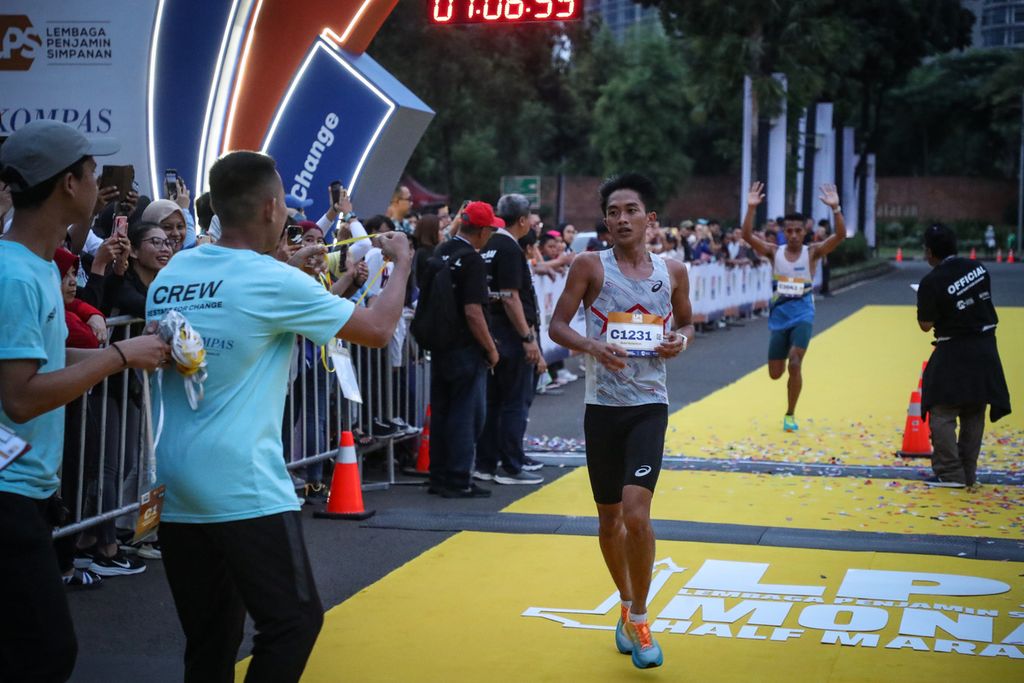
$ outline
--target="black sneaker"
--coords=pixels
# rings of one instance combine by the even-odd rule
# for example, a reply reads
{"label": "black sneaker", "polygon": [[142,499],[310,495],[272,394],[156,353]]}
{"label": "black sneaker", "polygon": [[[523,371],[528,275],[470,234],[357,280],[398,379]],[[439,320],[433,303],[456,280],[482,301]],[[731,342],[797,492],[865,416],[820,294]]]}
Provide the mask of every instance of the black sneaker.
{"label": "black sneaker", "polygon": [[372,425],[372,429],[374,437],[387,437],[394,436],[399,433],[399,429],[393,424],[385,422],[381,419],[374,419]]}
{"label": "black sneaker", "polygon": [[105,557],[100,554],[95,555],[89,570],[103,577],[140,574],[146,570],[146,566],[143,561],[135,558],[130,558],[119,550],[113,557]]}
{"label": "black sneaker", "polygon": [[420,429],[409,424],[401,417],[395,417],[390,420],[390,424],[402,433],[410,435],[420,432]]}
{"label": "black sneaker", "polygon": [[543,463],[527,456],[525,459],[522,469],[526,471],[536,471],[541,469],[545,466]]}
{"label": "black sneaker", "polygon": [[326,501],[328,494],[328,486],[322,482],[306,483],[304,494],[305,503],[322,503]]}
{"label": "black sneaker", "polygon": [[965,483],[949,480],[945,480],[938,476],[934,476],[923,481],[928,486],[932,487],[955,488],[965,488]]}
{"label": "black sneaker", "polygon": [[452,499],[457,498],[484,498],[492,496],[491,490],[480,487],[475,484],[471,484],[470,486],[464,489],[460,488],[446,488],[442,490],[440,495],[444,498]]}
{"label": "black sneaker", "polygon": [[75,568],[71,576],[62,576],[63,583],[68,590],[89,590],[102,587],[103,583],[103,578],[89,569],[81,569]]}
{"label": "black sneaker", "polygon": [[80,548],[75,550],[73,565],[75,569],[89,569],[97,555],[97,552],[94,545],[88,548]]}

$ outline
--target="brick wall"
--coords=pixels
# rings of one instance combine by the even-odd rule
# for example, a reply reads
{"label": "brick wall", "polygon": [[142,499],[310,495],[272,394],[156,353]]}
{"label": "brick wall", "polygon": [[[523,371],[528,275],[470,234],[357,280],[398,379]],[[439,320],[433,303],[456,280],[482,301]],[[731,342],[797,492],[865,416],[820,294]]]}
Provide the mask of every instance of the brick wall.
{"label": "brick wall", "polygon": [[923,221],[932,220],[952,221],[959,220],[973,220],[997,224],[1005,222],[1008,207],[1016,207],[1017,191],[1015,182],[977,178],[955,177],[890,177],[879,179],[876,206],[877,221],[882,224],[901,217],[914,217]]}
{"label": "brick wall", "polygon": [[[999,224],[1004,222],[1008,207],[1016,207],[1016,184],[1012,181],[957,177],[892,177],[878,179],[877,218],[880,224],[903,217],[914,217],[924,220],[975,220]],[[736,224],[740,197],[738,179],[730,176],[691,177],[682,183],[671,199],[663,203],[659,212],[664,224],[677,224],[685,218],[717,218],[727,224]],[[594,177],[572,176],[566,178],[565,210],[566,220],[576,225],[579,230],[591,230],[600,216],[597,191],[602,179]],[[556,201],[557,181],[556,177],[543,177],[541,185],[541,204],[547,210],[552,224]]]}

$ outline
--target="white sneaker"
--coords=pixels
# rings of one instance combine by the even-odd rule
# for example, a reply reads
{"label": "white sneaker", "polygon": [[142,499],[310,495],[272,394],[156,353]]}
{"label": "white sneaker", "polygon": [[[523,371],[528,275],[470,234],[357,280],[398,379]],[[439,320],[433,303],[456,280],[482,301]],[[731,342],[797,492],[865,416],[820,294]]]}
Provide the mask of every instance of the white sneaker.
{"label": "white sneaker", "polygon": [[579,376],[571,372],[567,369],[562,369],[557,372],[557,376],[559,380],[565,383],[573,382],[578,380]]}
{"label": "white sneaker", "polygon": [[538,485],[544,482],[544,478],[526,471],[521,471],[514,475],[503,472],[495,474],[494,479],[495,483],[507,485]]}
{"label": "white sneaker", "polygon": [[495,475],[490,473],[482,472],[474,470],[472,473],[472,478],[482,481],[492,481],[495,479]]}

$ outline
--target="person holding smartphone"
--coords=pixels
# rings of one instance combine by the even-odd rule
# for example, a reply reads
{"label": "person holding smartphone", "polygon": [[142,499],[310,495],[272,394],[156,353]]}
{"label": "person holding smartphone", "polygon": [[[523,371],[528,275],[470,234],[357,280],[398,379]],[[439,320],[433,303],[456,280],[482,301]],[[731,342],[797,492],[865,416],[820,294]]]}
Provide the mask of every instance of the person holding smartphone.
{"label": "person holding smartphone", "polygon": [[149,286],[146,319],[160,321],[171,309],[180,311],[206,343],[207,378],[201,410],[191,410],[181,375],[165,375],[158,399],[164,403],[165,426],[156,453],[158,480],[167,486],[160,530],[164,567],[186,640],[185,679],[199,681],[231,681],[247,612],[254,618],[257,634],[246,680],[298,682],[322,624],[323,610],[304,543],[299,503],[283,458],[282,425],[292,353],[297,333],[321,346],[336,336],[364,346],[386,347],[399,321],[411,260],[406,236],[392,233],[378,238],[384,255],[392,261],[394,286],[385,288],[369,308],[359,308],[324,288],[314,278],[275,259],[287,215],[284,187],[271,156],[240,150],[223,155],[209,170],[211,200],[222,225],[220,241],[177,254]]}
{"label": "person holding smartphone", "polygon": [[89,221],[98,195],[94,155],[114,154],[119,146],[112,140],[89,140],[75,128],[53,120],[36,120],[18,129],[0,149],[0,179],[11,187],[15,216],[10,230],[0,241],[0,419],[3,426],[31,445],[31,449],[0,471],[0,547],[5,548],[0,575],[0,681],[46,680],[61,681],[71,677],[78,647],[50,534],[62,508],[55,496],[61,483],[58,474],[63,454],[64,406],[107,377],[128,368],[152,370],[167,361],[170,349],[157,336],[145,335],[100,349],[65,349],[67,330],[58,270],[53,261],[55,249],[66,237],[68,225]]}

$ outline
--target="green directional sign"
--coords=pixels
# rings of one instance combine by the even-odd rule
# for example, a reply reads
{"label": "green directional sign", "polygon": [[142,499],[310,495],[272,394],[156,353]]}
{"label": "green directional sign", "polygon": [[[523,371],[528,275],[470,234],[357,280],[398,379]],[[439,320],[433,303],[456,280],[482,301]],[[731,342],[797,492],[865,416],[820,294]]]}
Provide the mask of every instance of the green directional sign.
{"label": "green directional sign", "polygon": [[536,208],[540,206],[540,176],[502,176],[501,181],[501,194],[520,194],[526,197],[530,202],[531,207]]}

